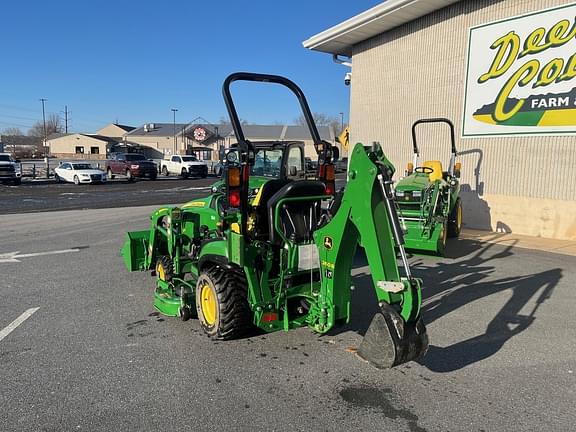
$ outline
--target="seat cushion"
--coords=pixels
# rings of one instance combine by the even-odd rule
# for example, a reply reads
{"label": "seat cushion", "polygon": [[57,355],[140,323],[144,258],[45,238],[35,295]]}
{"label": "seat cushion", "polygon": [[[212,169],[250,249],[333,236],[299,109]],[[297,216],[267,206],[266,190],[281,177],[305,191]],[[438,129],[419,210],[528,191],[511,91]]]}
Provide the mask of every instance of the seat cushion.
{"label": "seat cushion", "polygon": [[440,161],[436,160],[430,160],[432,161],[428,161],[424,162],[423,167],[431,168],[434,171],[429,174],[429,180],[432,182],[443,179],[443,174],[442,165]]}

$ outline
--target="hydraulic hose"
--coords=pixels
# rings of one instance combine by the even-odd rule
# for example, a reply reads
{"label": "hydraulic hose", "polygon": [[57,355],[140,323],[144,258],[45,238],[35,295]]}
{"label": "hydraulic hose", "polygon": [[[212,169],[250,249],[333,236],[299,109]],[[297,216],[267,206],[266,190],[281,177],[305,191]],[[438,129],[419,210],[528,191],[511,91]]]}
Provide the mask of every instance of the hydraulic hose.
{"label": "hydraulic hose", "polygon": [[404,268],[406,273],[406,277],[411,280],[412,276],[404,246],[405,245],[403,234],[398,217],[394,201],[394,195],[391,186],[392,183],[391,176],[385,164],[379,161],[376,162],[376,163],[381,173],[377,176],[390,222],[393,236],[399,249]]}

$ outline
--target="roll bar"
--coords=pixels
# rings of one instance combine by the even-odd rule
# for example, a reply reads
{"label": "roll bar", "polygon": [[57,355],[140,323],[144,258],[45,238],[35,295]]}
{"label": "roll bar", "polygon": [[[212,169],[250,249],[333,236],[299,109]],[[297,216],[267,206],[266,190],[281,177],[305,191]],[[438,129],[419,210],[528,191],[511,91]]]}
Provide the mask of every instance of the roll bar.
{"label": "roll bar", "polygon": [[230,75],[224,81],[222,90],[224,99],[241,152],[249,150],[251,145],[245,138],[242,128],[230,91],[230,86],[233,82],[238,81],[266,82],[278,84],[285,86],[293,92],[298,100],[312,138],[316,149],[324,142],[321,139],[308,104],[303,92],[294,82],[284,77],[276,75],[263,74],[243,72],[238,72]]}
{"label": "roll bar", "polygon": [[449,169],[448,171],[453,175],[454,166],[456,157],[458,153],[457,152],[455,144],[455,137],[454,126],[451,120],[444,118],[430,118],[426,119],[420,119],[413,123],[412,128],[412,138],[414,154],[413,160],[413,164],[416,168],[419,155],[420,157],[419,150],[417,144],[416,131],[416,127],[421,124],[428,123],[444,123],[448,125],[450,129],[451,147],[451,156]]}

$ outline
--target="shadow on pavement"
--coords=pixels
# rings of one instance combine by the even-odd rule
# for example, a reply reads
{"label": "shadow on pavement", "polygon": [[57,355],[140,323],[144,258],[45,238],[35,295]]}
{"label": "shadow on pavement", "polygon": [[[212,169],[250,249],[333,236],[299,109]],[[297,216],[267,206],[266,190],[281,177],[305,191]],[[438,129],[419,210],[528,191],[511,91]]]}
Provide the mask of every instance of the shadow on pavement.
{"label": "shadow on pavement", "polygon": [[[459,240],[458,244],[461,249],[454,254],[463,258],[455,260],[439,259],[434,262],[432,258],[412,260],[413,273],[424,280],[424,295],[423,316],[427,325],[470,303],[504,291],[510,291],[511,295],[494,317],[486,317],[486,329],[483,334],[443,347],[435,346],[433,338],[427,354],[419,362],[431,370],[437,372],[451,372],[488,358],[497,353],[508,340],[525,330],[535,321],[537,310],[552,294],[562,277],[562,270],[558,268],[526,275],[526,268],[518,266],[518,274],[496,279],[492,277],[497,272],[498,260],[513,256],[513,244],[507,246],[483,243],[472,240]],[[378,310],[376,297],[369,273],[352,278],[356,288],[352,293],[351,320],[349,324],[336,330],[339,332],[351,330],[364,335],[374,315]],[[367,262],[360,248],[354,263],[355,268],[366,266]],[[530,314],[521,314],[522,309],[531,301],[535,302]]]}

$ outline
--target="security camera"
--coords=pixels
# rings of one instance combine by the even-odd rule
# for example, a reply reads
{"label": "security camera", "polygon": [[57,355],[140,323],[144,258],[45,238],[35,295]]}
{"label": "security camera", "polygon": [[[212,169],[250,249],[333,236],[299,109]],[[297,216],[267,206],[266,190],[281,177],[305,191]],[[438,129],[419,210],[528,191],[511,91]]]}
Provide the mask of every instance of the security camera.
{"label": "security camera", "polygon": [[352,77],[352,73],[349,72],[345,74],[344,80],[344,84],[347,86],[349,86],[351,82]]}

